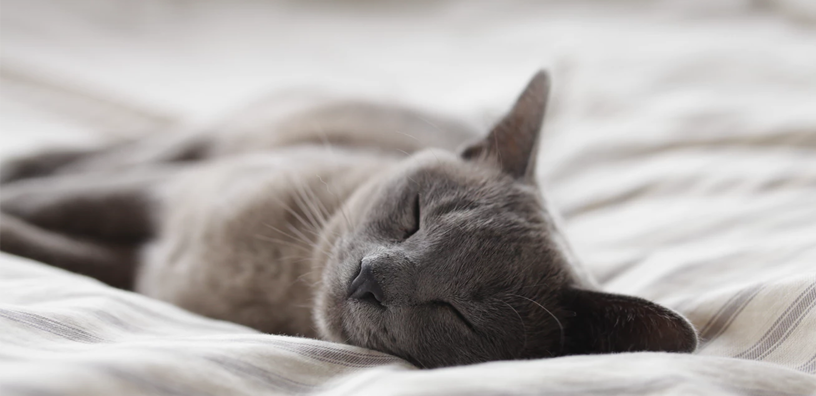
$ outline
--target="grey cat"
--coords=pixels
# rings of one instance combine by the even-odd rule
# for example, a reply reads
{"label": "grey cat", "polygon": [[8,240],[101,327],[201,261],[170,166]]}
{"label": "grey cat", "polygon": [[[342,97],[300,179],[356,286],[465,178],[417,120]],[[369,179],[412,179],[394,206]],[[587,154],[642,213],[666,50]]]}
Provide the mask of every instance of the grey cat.
{"label": "grey cat", "polygon": [[548,75],[542,71],[532,79],[508,114],[482,139],[463,123],[406,109],[355,102],[321,104],[269,122],[277,104],[260,105],[211,131],[182,132],[89,150],[50,151],[4,164],[2,179],[0,249],[35,259],[123,288],[130,289],[210,317],[236,322],[270,333],[317,337],[387,352],[426,368],[499,360],[632,351],[693,352],[698,341],[691,323],[671,310],[639,298],[601,292],[579,266],[534,181],[535,160],[550,84]]}

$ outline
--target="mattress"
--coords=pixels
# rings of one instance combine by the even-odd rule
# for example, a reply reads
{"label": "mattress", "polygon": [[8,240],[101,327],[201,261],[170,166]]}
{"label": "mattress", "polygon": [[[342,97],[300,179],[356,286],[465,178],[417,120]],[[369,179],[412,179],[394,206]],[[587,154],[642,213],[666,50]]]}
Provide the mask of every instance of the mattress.
{"label": "mattress", "polygon": [[554,94],[538,164],[541,186],[565,219],[566,231],[578,255],[606,290],[649,298],[684,313],[698,329],[702,343],[695,354],[634,353],[501,362],[423,371],[396,357],[341,344],[259,333],[241,326],[200,317],[184,310],[26,259],[0,254],[0,395],[104,395],[123,394],[204,395],[325,394],[330,395],[494,395],[517,394],[578,395],[816,395],[816,10],[810,1],[504,1],[343,2],[131,0],[5,0],[2,15],[2,149],[4,157],[47,145],[92,145],[118,137],[165,131],[181,124],[205,125],[259,96],[317,87],[414,105],[460,116],[486,128],[507,106],[535,69],[546,66],[554,74]]}

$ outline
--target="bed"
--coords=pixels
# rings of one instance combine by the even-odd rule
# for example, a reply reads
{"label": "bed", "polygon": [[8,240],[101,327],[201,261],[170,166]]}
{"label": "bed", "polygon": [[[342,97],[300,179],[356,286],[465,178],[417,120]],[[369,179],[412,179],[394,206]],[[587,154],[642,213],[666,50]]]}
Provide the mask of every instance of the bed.
{"label": "bed", "polygon": [[423,371],[396,357],[341,344],[259,333],[244,327],[201,317],[163,303],[22,258],[0,254],[0,395],[252,395],[281,394],[376,395],[494,395],[517,394],[576,395],[816,395],[816,6],[807,0],[725,1],[505,1],[344,2],[132,0],[5,0],[2,15],[2,157],[47,145],[89,145],[142,133],[160,133],[180,125],[205,125],[259,96],[282,91],[326,88],[382,100],[398,101],[457,115],[485,127],[500,114],[529,76],[539,67],[549,67],[556,81],[539,162],[540,183],[562,215],[576,252],[607,290],[650,298],[684,313],[700,332],[701,345],[695,354],[633,353],[494,363]]}

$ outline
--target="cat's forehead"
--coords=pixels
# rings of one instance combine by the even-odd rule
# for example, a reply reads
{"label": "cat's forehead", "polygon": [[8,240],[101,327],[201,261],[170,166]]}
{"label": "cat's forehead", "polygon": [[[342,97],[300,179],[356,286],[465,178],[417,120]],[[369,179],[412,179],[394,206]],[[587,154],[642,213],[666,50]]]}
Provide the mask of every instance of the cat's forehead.
{"label": "cat's forehead", "polygon": [[[412,202],[404,197],[418,197],[420,214],[424,231],[406,245],[412,252],[423,256],[420,261],[429,265],[426,271],[432,279],[444,279],[448,286],[460,291],[491,293],[523,286],[530,277],[545,277],[560,266],[561,260],[550,239],[548,219],[537,188],[533,185],[521,183],[497,170],[471,163],[450,152],[428,151],[416,154],[384,188],[386,195],[381,201],[388,210],[401,211],[402,205],[393,205],[388,202]],[[433,280],[427,280],[429,285],[437,285]]]}
{"label": "cat's forehead", "polygon": [[[489,202],[509,201],[505,198],[519,199],[523,197],[535,202],[536,189],[515,182],[512,178],[495,168],[464,160],[459,156],[450,152],[439,150],[426,150],[416,154],[404,164],[403,168],[397,174],[397,180],[421,190],[417,191],[428,200],[442,199],[477,200]],[[522,193],[520,198],[517,193]]]}
{"label": "cat's forehead", "polygon": [[[493,277],[509,273],[519,275],[529,272],[539,273],[559,263],[558,251],[554,249],[544,225],[537,219],[528,219],[498,205],[451,211],[430,217],[424,225],[428,228],[425,235],[428,254],[435,264],[442,264],[453,277],[461,276],[474,278],[475,280],[489,282]],[[524,280],[521,276],[512,279]]]}

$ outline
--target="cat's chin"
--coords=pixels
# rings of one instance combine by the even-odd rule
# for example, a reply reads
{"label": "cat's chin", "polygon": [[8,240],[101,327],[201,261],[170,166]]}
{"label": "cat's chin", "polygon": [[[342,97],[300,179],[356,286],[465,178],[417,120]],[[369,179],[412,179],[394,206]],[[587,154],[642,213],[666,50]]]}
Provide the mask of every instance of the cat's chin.
{"label": "cat's chin", "polygon": [[376,317],[382,313],[383,308],[374,306],[372,304],[347,298],[336,293],[319,290],[315,303],[314,320],[321,338],[328,341],[343,343],[388,353],[393,353],[375,326]]}
{"label": "cat's chin", "polygon": [[334,342],[350,344],[358,346],[370,348],[370,346],[361,343],[358,336],[359,332],[358,320],[360,320],[361,312],[354,308],[355,301],[346,300],[345,295],[321,288],[316,293],[313,315],[314,321],[320,337],[325,340]]}
{"label": "cat's chin", "polygon": [[316,295],[313,310],[313,319],[319,335],[321,339],[334,342],[344,343],[347,338],[343,326],[343,309],[342,304],[338,304],[326,290],[320,290],[326,288],[321,288],[316,291]]}

